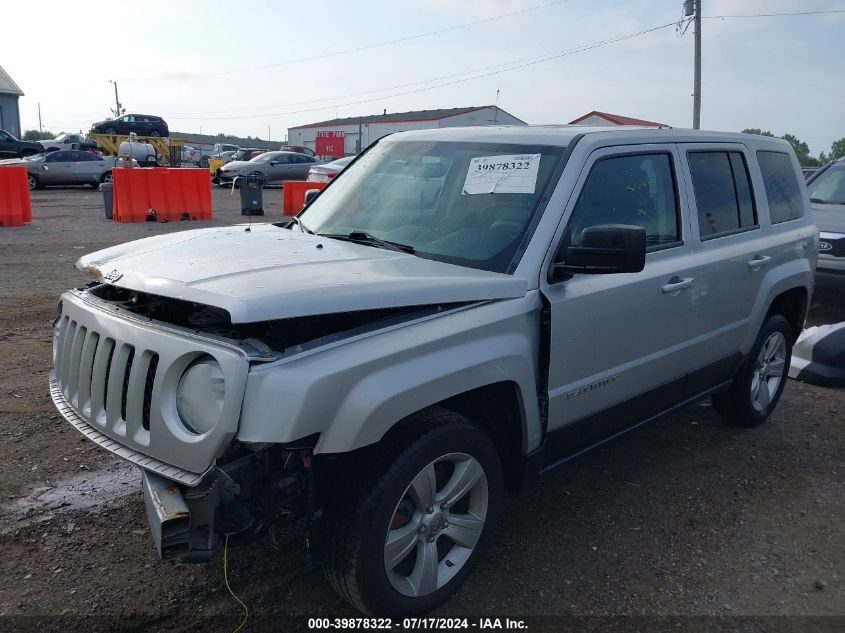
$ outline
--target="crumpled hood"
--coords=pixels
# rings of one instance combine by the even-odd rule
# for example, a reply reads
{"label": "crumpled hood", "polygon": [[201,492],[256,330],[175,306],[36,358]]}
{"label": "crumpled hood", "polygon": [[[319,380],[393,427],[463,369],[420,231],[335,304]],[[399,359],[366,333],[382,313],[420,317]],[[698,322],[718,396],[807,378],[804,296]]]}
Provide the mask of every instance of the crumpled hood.
{"label": "crumpled hood", "polygon": [[371,309],[520,297],[526,293],[526,279],[438,262],[403,253],[311,235],[266,224],[256,224],[247,232],[244,225],[224,228],[192,230],[138,240],[99,251],[79,258],[77,266],[116,286],[223,308],[229,312],[233,324]]}

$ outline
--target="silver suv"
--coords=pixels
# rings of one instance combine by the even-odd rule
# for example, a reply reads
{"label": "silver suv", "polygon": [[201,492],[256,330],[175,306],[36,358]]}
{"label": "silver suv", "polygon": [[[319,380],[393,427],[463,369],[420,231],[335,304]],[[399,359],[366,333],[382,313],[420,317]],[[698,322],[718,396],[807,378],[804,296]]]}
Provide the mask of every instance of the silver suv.
{"label": "silver suv", "polygon": [[783,390],[793,344],[803,325],[812,288],[819,239],[799,165],[787,142],[759,136],[664,129],[519,126],[444,129],[396,134],[381,140],[356,159],[291,222],[187,231],[145,239],[84,256],[77,265],[99,277],[91,286],[63,294],[56,323],[51,394],[62,416],[93,441],[142,468],[149,521],[156,547],[164,560],[207,561],[229,536],[254,537],[279,524],[290,526],[296,547],[318,543],[325,574],[340,594],[365,613],[400,615],[427,612],[456,591],[476,561],[501,507],[503,490],[516,491],[570,458],[677,406],[708,396],[726,421],[750,427],[768,419]]}

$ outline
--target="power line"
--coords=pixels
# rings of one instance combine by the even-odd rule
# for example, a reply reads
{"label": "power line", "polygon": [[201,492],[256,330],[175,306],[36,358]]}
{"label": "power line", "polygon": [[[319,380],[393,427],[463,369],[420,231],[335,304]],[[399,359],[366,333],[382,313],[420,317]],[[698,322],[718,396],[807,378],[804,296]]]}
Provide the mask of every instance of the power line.
{"label": "power line", "polygon": [[336,56],[363,51],[449,32],[499,20],[565,3],[569,0],[556,0],[551,2],[465,23],[400,38],[378,42],[362,46],[318,55],[251,67],[192,74],[182,74],[172,77],[161,76],[157,77],[139,77],[121,78],[126,81],[182,80],[188,78],[197,78],[227,75],[261,70],[323,59]]}
{"label": "power line", "polygon": [[845,9],[834,9],[832,10],[822,10],[816,11],[794,12],[771,13],[751,14],[727,15],[702,16],[702,19],[715,19],[738,18],[753,18],[768,17],[791,16],[821,15],[826,14],[838,14],[845,13]]}
{"label": "power line", "polygon": [[[357,101],[328,105],[319,107],[257,115],[240,115],[221,117],[180,117],[168,116],[169,119],[180,120],[226,120],[281,116],[325,110],[356,105],[423,92],[434,89],[458,84],[527,67],[555,59],[564,57],[633,38],[676,25],[674,21],[668,23],[652,27],[636,32],[584,45],[535,58],[528,58],[529,61],[518,60],[499,65],[509,67],[431,86]],[[460,74],[476,73],[483,69]],[[428,81],[439,81],[436,79]]]}

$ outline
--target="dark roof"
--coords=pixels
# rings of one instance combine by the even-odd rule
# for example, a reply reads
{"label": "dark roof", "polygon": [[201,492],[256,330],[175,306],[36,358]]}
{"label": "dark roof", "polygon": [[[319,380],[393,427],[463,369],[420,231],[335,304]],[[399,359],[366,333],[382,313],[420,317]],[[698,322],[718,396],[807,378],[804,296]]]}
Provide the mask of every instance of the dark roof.
{"label": "dark roof", "polygon": [[665,124],[651,121],[614,114],[598,111],[592,111],[570,122],[570,124],[575,124],[591,116],[595,115],[605,119],[613,124],[622,125],[652,126],[655,127],[672,127]]}
{"label": "dark roof", "polygon": [[[304,125],[295,126],[288,129],[297,129],[321,127],[375,123],[399,123],[406,122],[440,120],[453,116],[496,107],[498,106],[484,105],[486,106],[463,107],[447,109],[437,109],[373,115],[333,119]],[[498,110],[513,117],[502,109]]]}
{"label": "dark roof", "polygon": [[24,94],[20,88],[12,79],[4,69],[0,66],[0,94],[9,94],[23,96]]}

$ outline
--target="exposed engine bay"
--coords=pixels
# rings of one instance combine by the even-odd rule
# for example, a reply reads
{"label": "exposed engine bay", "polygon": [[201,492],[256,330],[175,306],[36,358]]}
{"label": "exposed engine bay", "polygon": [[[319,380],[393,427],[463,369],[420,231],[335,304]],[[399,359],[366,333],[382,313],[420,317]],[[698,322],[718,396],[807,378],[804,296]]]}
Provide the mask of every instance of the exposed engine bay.
{"label": "exposed engine bay", "polygon": [[268,351],[283,352],[291,348],[317,339],[381,322],[387,325],[396,318],[411,315],[420,316],[456,305],[452,304],[436,306],[411,306],[377,309],[246,323],[233,324],[229,313],[224,309],[199,303],[176,299],[123,288],[101,282],[86,289],[90,294],[113,305],[143,317],[238,341],[259,341]]}

